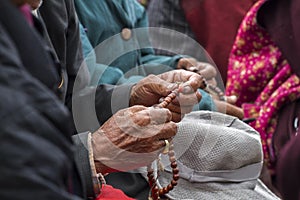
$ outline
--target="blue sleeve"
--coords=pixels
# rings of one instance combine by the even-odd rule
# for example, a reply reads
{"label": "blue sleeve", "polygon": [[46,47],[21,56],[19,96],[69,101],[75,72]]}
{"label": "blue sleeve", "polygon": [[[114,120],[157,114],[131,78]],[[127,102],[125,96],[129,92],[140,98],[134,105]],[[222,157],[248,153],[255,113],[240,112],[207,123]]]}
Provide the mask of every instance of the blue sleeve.
{"label": "blue sleeve", "polygon": [[195,105],[193,110],[195,111],[198,110],[203,110],[216,111],[216,106],[210,94],[201,89],[197,90],[201,93],[202,97],[201,101],[197,104]]}
{"label": "blue sleeve", "polygon": [[143,77],[139,76],[135,76],[127,78],[124,77],[124,73],[119,68],[102,64],[96,62],[96,56],[92,46],[86,34],[86,32],[81,24],[80,25],[80,35],[82,43],[82,48],[84,56],[85,62],[88,68],[91,80],[90,85],[106,84],[110,84],[114,85],[126,83],[134,83],[138,81]]}

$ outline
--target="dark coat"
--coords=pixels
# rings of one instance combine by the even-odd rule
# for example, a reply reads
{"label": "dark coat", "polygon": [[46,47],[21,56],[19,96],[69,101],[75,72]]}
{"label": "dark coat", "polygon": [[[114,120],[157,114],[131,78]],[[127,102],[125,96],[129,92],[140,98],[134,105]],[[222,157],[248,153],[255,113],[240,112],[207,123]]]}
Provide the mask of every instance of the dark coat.
{"label": "dark coat", "polygon": [[34,29],[28,26],[27,23],[15,7],[11,5],[9,1],[2,1],[0,5],[0,87],[1,94],[0,103],[0,114],[1,118],[0,133],[1,142],[0,149],[0,189],[0,199],[79,199],[70,193],[72,191],[70,181],[72,181],[73,165],[73,150],[71,137],[72,129],[69,112],[58,99],[59,91],[57,88],[59,81],[59,76],[42,40]]}
{"label": "dark coat", "polygon": [[[3,96],[0,100],[0,114],[2,121],[0,126],[1,148],[0,157],[1,161],[0,170],[1,175],[0,182],[1,189],[0,194],[0,199],[79,199],[75,194],[86,198],[86,193],[92,190],[81,186],[91,186],[90,170],[87,151],[82,144],[82,140],[77,140],[75,147],[70,136],[79,132],[79,130],[92,131],[119,109],[128,106],[126,99],[129,95],[130,89],[128,85],[117,87],[106,85],[102,85],[96,88],[87,88],[89,77],[84,69],[77,77],[77,73],[81,62],[80,51],[80,42],[77,31],[77,21],[71,0],[44,1],[44,6],[53,6],[59,10],[45,9],[50,12],[44,15],[48,30],[35,18],[35,27],[30,27],[18,10],[7,0],[3,0],[0,5],[0,89]],[[75,128],[70,113],[73,102],[73,116],[80,113],[80,117],[73,119],[81,122]],[[90,125],[90,109],[96,108],[95,124]],[[122,95],[122,101],[112,101],[112,92],[117,95]],[[53,10],[58,13],[56,19],[51,22],[47,16],[54,14]],[[95,103],[93,99],[93,95],[98,99]],[[69,110],[65,108],[64,103],[68,105]],[[48,44],[43,40],[48,37]],[[77,168],[73,167],[76,159]],[[64,85],[59,87],[63,79]],[[74,92],[75,79],[77,84]],[[77,153],[74,157],[74,147]],[[56,34],[61,34],[55,39]],[[91,106],[87,101],[92,101]]]}

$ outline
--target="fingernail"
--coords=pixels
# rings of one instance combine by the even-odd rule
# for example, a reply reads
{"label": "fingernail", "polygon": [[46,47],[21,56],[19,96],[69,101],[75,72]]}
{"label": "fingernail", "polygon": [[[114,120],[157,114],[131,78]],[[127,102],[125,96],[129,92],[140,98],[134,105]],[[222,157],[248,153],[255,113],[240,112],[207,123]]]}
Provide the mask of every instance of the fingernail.
{"label": "fingernail", "polygon": [[166,87],[170,90],[175,90],[177,88],[177,84],[175,83],[171,84],[170,84]]}
{"label": "fingernail", "polygon": [[181,92],[185,94],[188,93],[192,93],[193,91],[192,87],[189,85],[187,85],[183,87],[181,91]]}
{"label": "fingernail", "polygon": [[233,95],[234,96],[230,96],[231,100],[234,102],[238,101],[237,100],[237,96]]}
{"label": "fingernail", "polygon": [[196,72],[197,73],[198,72],[198,68],[193,66],[189,68],[189,71]]}

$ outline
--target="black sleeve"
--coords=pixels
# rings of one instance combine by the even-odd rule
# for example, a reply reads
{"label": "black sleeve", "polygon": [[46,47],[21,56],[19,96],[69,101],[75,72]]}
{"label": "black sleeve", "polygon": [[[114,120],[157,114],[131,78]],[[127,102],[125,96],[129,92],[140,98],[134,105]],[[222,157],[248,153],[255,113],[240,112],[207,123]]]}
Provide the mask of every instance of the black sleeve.
{"label": "black sleeve", "polygon": [[0,200],[11,199],[19,200],[36,199],[75,200],[79,198],[71,194],[73,192],[71,186],[73,182],[72,178],[74,161],[73,156],[73,149],[71,137],[72,129],[70,124],[70,116],[67,110],[52,93],[37,80],[30,75],[21,67],[22,63],[18,57],[18,53],[14,45],[0,23],[0,90],[1,94],[0,103],[0,118],[1,122],[0,129]]}

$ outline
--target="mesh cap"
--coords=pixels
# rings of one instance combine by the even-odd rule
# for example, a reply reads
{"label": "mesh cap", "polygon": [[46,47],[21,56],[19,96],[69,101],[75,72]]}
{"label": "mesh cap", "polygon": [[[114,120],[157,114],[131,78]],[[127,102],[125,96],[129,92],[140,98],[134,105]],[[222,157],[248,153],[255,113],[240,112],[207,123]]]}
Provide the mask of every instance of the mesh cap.
{"label": "mesh cap", "polygon": [[[180,178],[177,185],[173,190],[169,192],[168,197],[172,199],[254,199],[277,199],[275,195],[267,198],[254,190],[262,167],[262,147],[259,134],[251,127],[234,117],[215,112],[205,111],[196,111],[188,115],[178,124],[179,128],[177,134],[173,140],[175,153],[180,174]],[[172,178],[172,170],[170,166],[166,166],[164,172],[160,172],[158,179],[158,186],[166,186]],[[163,164],[167,164],[168,156],[162,156]]]}

